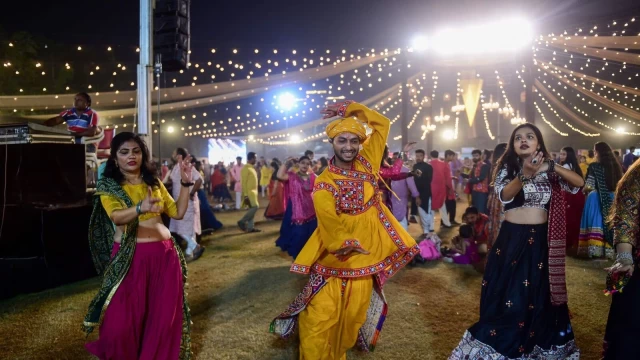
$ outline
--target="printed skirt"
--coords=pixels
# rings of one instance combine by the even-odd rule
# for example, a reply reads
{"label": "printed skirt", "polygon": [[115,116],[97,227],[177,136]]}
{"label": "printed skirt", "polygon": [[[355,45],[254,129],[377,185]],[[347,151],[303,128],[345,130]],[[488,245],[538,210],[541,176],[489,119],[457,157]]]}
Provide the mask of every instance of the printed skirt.
{"label": "printed skirt", "polygon": [[457,347],[453,351],[449,359],[490,359],[501,360],[525,358],[550,359],[579,359],[580,353],[575,344],[567,304],[556,306],[551,305],[548,263],[548,224],[530,225],[514,224],[504,220],[495,244],[489,254],[482,286],[479,321],[468,329]]}
{"label": "printed skirt", "polygon": [[[586,258],[604,258],[613,259],[614,255],[614,249],[606,242],[604,234],[604,219],[602,211],[598,191],[592,191],[587,197],[582,214],[580,225],[580,229],[578,249],[578,256]],[[614,194],[610,192],[610,196],[613,198]]]}

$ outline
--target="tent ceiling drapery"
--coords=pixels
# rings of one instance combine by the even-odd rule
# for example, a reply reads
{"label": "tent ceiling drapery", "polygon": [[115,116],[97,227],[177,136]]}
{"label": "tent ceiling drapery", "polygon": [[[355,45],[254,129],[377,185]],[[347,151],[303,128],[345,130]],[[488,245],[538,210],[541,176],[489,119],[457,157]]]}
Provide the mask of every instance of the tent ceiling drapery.
{"label": "tent ceiling drapery", "polygon": [[574,71],[559,67],[550,63],[545,63],[542,61],[538,61],[540,62],[539,66],[542,66],[545,71],[547,67],[551,68],[557,71],[559,71],[568,75],[577,77],[581,79],[587,80],[600,85],[610,87],[615,89],[621,91],[634,95],[640,96],[640,90],[636,87],[637,88],[632,88],[617,84],[610,81],[605,81],[582,73]]}
{"label": "tent ceiling drapery", "polygon": [[636,120],[640,120],[640,112],[632,110],[627,107],[605,98],[593,92],[562,76],[557,72],[550,71],[549,73],[582,94],[596,101],[597,101],[614,110]]}
{"label": "tent ceiling drapery", "polygon": [[[402,88],[402,84],[398,84],[386,89],[375,95],[361,102],[363,104],[367,106],[372,105]],[[337,118],[331,118],[329,119],[318,119],[310,121],[300,125],[288,128],[284,132],[296,132],[317,126],[327,123],[336,119]],[[283,133],[283,130],[279,130],[261,134],[260,135],[256,140],[265,139],[271,137],[280,135]],[[423,73],[418,73],[409,78],[408,83],[411,83],[417,79]]]}
{"label": "tent ceiling drapery", "polygon": [[[312,81],[344,72],[372,63],[388,56],[388,54],[376,55],[372,55],[335,64],[327,65],[295,72],[251,79],[200,85],[161,89],[161,102],[174,103],[191,99],[212,97],[217,95],[228,94],[244,90],[284,86],[301,82]],[[72,101],[71,94],[52,94],[50,95],[0,96],[0,109],[62,109],[69,106]],[[130,107],[135,104],[136,90],[131,91],[107,92],[99,92],[92,96],[95,109],[125,107]],[[152,98],[155,103],[157,96],[157,91],[152,91]]]}
{"label": "tent ceiling drapery", "polygon": [[[384,57],[383,55],[373,55],[359,60],[355,60],[351,62],[317,68],[311,75],[309,72],[302,72],[297,76],[288,78],[283,74],[280,82],[270,82],[268,87],[256,87],[238,91],[235,86],[230,87],[237,90],[231,92],[213,96],[196,98],[191,100],[166,103],[160,105],[160,111],[176,111],[188,107],[192,108],[212,105],[245,98],[260,94],[278,87],[282,87],[301,82],[313,81],[337,75],[372,63]],[[133,116],[136,112],[135,108],[120,109],[100,111],[100,115],[104,118],[127,116]],[[25,116],[26,118],[43,120],[57,114],[53,114],[33,115]],[[151,111],[156,114],[158,107],[154,106]],[[229,85],[234,82],[226,82],[225,85]]]}
{"label": "tent ceiling drapery", "polygon": [[569,36],[565,37],[559,36],[558,37],[552,36],[544,36],[539,39],[546,42],[547,42],[551,45],[559,45],[579,47],[583,46],[592,47],[622,49],[640,49],[640,36]]}
{"label": "tent ceiling drapery", "polygon": [[567,46],[565,45],[552,43],[551,46],[564,50],[568,52],[579,53],[590,56],[629,64],[640,65],[640,54],[622,52],[618,51],[587,47]]}
{"label": "tent ceiling drapery", "polygon": [[601,130],[596,126],[583,120],[580,116],[577,115],[559,100],[558,100],[556,96],[546,89],[546,88],[538,79],[534,79],[534,85],[537,90],[550,102],[557,108],[573,121],[587,128],[592,131],[597,132],[601,132]]}

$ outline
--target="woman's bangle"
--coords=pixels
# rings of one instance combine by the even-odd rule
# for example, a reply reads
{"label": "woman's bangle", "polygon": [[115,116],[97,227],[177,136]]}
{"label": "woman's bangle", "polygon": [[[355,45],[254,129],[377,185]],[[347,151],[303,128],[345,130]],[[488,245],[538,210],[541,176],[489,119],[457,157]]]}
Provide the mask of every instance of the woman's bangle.
{"label": "woman's bangle", "polygon": [[526,177],[521,171],[518,175],[518,178],[523,185],[531,179],[527,177]]}
{"label": "woman's bangle", "polygon": [[189,187],[194,185],[194,182],[192,182],[186,183],[181,180],[180,182],[183,187]]}
{"label": "woman's bangle", "polygon": [[553,160],[549,160],[548,165],[548,172],[554,172],[555,168],[555,161]]}
{"label": "woman's bangle", "polygon": [[139,216],[142,212],[141,205],[142,205],[142,201],[139,201],[137,205],[136,206],[136,211]]}

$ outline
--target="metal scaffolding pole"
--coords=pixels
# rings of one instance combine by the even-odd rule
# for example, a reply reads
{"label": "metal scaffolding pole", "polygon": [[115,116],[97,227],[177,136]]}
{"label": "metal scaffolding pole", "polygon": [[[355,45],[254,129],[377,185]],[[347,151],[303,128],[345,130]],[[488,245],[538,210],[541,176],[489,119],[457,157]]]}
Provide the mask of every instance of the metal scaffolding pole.
{"label": "metal scaffolding pole", "polygon": [[140,0],[139,49],[140,47],[140,57],[137,69],[137,80],[138,84],[137,91],[138,107],[137,111],[138,125],[138,132],[146,142],[150,152],[150,157],[153,148],[152,143],[152,136],[151,107],[152,71],[153,67],[152,60],[153,1],[154,0]]}

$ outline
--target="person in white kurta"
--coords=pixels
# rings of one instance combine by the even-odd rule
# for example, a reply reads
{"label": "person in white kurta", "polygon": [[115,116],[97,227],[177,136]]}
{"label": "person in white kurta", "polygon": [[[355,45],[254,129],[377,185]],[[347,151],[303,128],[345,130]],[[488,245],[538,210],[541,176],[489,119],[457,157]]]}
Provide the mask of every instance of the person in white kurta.
{"label": "person in white kurta", "polygon": [[235,182],[234,188],[236,200],[236,209],[239,210],[242,204],[242,196],[241,198],[242,192],[241,173],[243,166],[241,157],[236,157],[237,163],[232,166],[231,171],[231,175]]}
{"label": "person in white kurta", "polygon": [[[178,234],[187,241],[187,247],[185,251],[186,256],[192,256],[197,246],[196,237],[196,229],[200,229],[199,201],[197,195],[195,195],[190,197],[190,198],[187,210],[182,220],[171,219],[170,227],[170,231]],[[169,176],[172,182],[172,191],[174,198],[179,195],[181,184],[180,166],[174,166]],[[200,174],[192,167],[192,181],[195,182],[202,180]],[[191,194],[193,194],[193,185],[189,189]]]}

